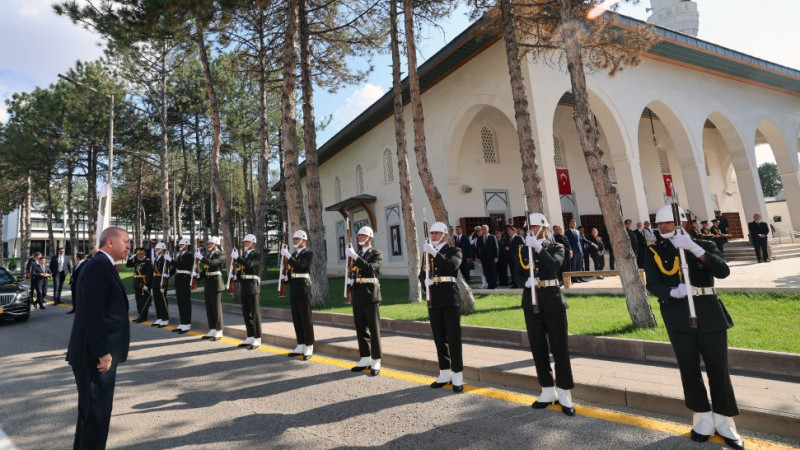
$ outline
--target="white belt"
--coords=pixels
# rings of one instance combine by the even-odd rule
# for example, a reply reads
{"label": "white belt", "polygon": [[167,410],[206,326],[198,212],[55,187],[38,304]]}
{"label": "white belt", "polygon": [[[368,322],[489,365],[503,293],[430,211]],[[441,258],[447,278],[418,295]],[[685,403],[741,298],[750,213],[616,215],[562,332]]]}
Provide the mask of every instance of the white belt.
{"label": "white belt", "polygon": [[452,282],[456,282],[456,277],[448,276],[438,276],[432,278],[433,282],[436,283]]}
{"label": "white belt", "polygon": [[559,285],[558,280],[556,279],[551,279],[549,280],[539,280],[536,286],[539,288],[548,287],[558,287]]}
{"label": "white belt", "polygon": [[239,277],[240,279],[249,280],[257,280],[260,284],[260,276],[256,275],[241,274]]}
{"label": "white belt", "polygon": [[378,284],[379,282],[380,281],[376,278],[356,278],[354,283],[362,283],[367,284],[365,283]]}
{"label": "white belt", "polygon": [[716,291],[714,287],[693,287],[694,293],[693,295],[697,296],[708,295],[716,295]]}
{"label": "white belt", "polygon": [[192,275],[192,271],[184,270],[176,270],[176,272],[177,274]]}
{"label": "white belt", "polygon": [[204,275],[209,276],[217,276],[217,275],[221,276],[223,274],[219,271],[214,271],[216,272],[208,272]]}
{"label": "white belt", "polygon": [[310,279],[310,274],[308,273],[292,273],[291,276],[292,279],[301,278]]}

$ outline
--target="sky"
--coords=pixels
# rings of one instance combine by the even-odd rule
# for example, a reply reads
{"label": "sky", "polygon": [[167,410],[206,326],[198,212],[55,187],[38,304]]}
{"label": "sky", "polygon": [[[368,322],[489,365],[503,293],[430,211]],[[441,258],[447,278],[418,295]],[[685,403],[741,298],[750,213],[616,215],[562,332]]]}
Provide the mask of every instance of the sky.
{"label": "sky", "polygon": [[[0,0],[0,123],[8,119],[4,101],[15,92],[29,91],[38,86],[45,87],[57,80],[57,74],[64,72],[78,60],[94,60],[102,55],[102,44],[97,36],[53,13],[51,0]],[[800,38],[800,0],[696,0],[700,14],[700,26],[698,38],[779,64],[800,70],[800,52],[797,48]],[[315,91],[315,107],[317,118],[331,117],[331,122],[327,128],[318,133],[318,143],[322,144],[381,96],[391,87],[391,58],[387,54],[376,56],[373,60],[375,70],[362,85],[344,87],[335,94]],[[418,59],[421,64],[468,26],[467,9],[462,7],[454,10],[448,20],[440,22],[438,28],[428,28],[419,35]],[[641,0],[638,5],[621,5],[619,12],[644,21],[649,14],[645,10],[649,5],[649,0]],[[768,147],[764,146],[756,150],[758,163],[775,160]]]}

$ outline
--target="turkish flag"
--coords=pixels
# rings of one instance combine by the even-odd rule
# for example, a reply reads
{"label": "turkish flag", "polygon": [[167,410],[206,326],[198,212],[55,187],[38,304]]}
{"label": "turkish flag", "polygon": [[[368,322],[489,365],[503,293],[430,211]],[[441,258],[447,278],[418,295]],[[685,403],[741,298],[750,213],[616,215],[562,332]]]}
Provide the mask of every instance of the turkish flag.
{"label": "turkish flag", "polygon": [[556,169],[558,178],[559,194],[562,195],[571,195],[571,187],[568,169]]}
{"label": "turkish flag", "polygon": [[664,185],[665,187],[665,192],[667,196],[671,196],[673,195],[672,190],[672,178],[671,174],[663,174]]}

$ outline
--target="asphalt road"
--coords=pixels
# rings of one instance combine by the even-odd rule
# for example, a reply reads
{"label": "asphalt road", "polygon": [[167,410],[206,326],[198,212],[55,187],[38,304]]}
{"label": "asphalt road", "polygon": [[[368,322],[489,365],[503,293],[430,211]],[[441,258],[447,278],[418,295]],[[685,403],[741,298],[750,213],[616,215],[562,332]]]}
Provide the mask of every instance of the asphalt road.
{"label": "asphalt road", "polygon": [[[428,388],[429,378],[387,370],[378,378],[347,371],[351,363],[318,356],[307,362],[283,356],[289,349],[265,349],[250,351],[234,347],[239,342],[228,338],[212,344],[190,334],[180,336],[165,330],[131,323],[132,342],[129,360],[118,369],[116,393],[108,448],[284,448],[289,449],[386,447],[395,448],[540,448],[595,449],[599,448],[700,449],[720,448],[718,443],[695,444],[686,437],[582,416],[567,417],[556,410],[535,410],[523,404],[482,395],[477,391],[462,394]],[[44,311],[35,311],[29,323],[0,323],[0,448],[3,431],[18,449],[56,449],[71,448],[77,411],[77,395],[73,376],[64,359],[73,317],[64,308],[49,307]]]}

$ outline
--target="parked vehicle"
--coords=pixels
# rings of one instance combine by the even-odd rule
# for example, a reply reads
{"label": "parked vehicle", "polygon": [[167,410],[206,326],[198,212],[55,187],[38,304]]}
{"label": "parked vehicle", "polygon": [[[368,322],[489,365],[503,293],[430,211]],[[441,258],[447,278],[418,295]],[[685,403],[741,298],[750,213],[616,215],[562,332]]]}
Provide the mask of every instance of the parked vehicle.
{"label": "parked vehicle", "polygon": [[30,316],[31,308],[30,287],[28,283],[22,280],[16,279],[9,271],[0,266],[0,320],[12,318],[17,321],[27,321]]}

